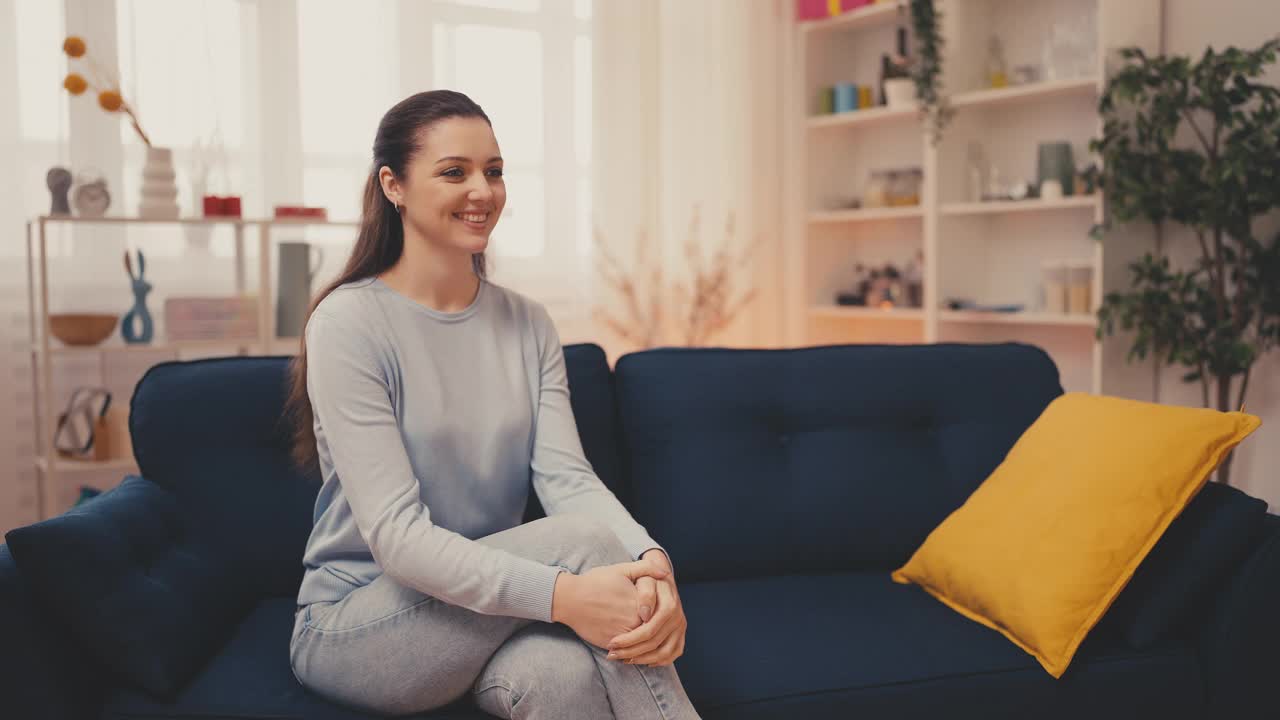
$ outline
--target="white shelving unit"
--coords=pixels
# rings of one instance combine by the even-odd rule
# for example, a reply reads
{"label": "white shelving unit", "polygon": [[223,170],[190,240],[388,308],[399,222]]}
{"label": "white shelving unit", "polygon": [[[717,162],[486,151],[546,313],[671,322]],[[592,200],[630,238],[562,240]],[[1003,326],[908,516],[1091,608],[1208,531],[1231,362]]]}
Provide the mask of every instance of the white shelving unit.
{"label": "white shelving unit", "polygon": [[[308,219],[185,218],[162,220],[126,217],[89,218],[45,215],[27,221],[28,312],[33,385],[33,410],[36,430],[37,510],[41,519],[65,510],[67,494],[59,483],[68,479],[78,484],[88,476],[112,473],[116,482],[121,474],[138,471],[133,457],[99,461],[71,459],[58,455],[53,444],[58,409],[53,406],[54,359],[61,357],[97,358],[101,369],[107,356],[118,354],[140,355],[144,354],[180,356],[185,352],[255,355],[288,354],[296,351],[300,339],[275,337],[275,310],[272,268],[273,229],[287,228],[324,227],[355,228],[359,223]],[[125,344],[115,335],[97,346],[66,346],[51,335],[49,319],[49,273],[48,228],[55,225],[84,226],[178,226],[229,227],[234,233],[235,294],[267,298],[258,304],[259,335],[255,340],[197,341],[165,341],[158,339],[146,344]],[[256,230],[258,273],[256,288],[250,290],[246,264],[246,231]],[[185,242],[184,236],[176,236],[175,242]],[[151,303],[153,317],[158,309]]]}
{"label": "white shelving unit", "polygon": [[[937,0],[943,43],[943,87],[956,114],[937,145],[932,144],[915,108],[874,108],[829,115],[817,114],[821,89],[839,82],[878,84],[881,53],[893,51],[898,24],[910,27],[906,3],[893,0],[873,4],[834,18],[797,23],[791,39],[789,117],[787,123],[788,176],[800,179],[789,187],[785,215],[790,233],[785,267],[789,345],[859,342],[921,343],[1022,341],[1043,347],[1056,360],[1066,389],[1105,393],[1103,343],[1096,339],[1094,314],[1106,290],[1128,280],[1123,267],[1139,251],[1089,237],[1091,227],[1106,217],[1101,194],[1015,201],[975,202],[967,184],[970,143],[979,143],[1002,178],[1035,181],[1039,143],[1068,141],[1078,167],[1086,163],[1088,142],[1102,130],[1096,109],[1106,73],[1108,52],[1131,44],[1154,50],[1159,37],[1159,0]],[[1021,85],[992,89],[985,80],[988,43],[992,35],[1002,40],[1007,68],[1040,61],[1054,23],[1092,15],[1094,57],[1067,73]],[[902,266],[919,252],[924,257],[923,307],[886,309],[836,306],[835,293],[852,289],[854,263]],[[871,170],[922,167],[924,176],[920,206],[845,210],[848,199],[859,196]],[[1092,274],[1090,313],[1046,313],[1041,288],[1043,264],[1048,260],[1087,264]],[[982,304],[1020,304],[1025,311],[1010,313],[948,309],[950,297]]]}
{"label": "white shelving unit", "polygon": [[818,211],[810,213],[809,222],[814,224],[827,223],[846,223],[896,219],[923,218],[923,209],[917,205],[909,207],[896,207]]}

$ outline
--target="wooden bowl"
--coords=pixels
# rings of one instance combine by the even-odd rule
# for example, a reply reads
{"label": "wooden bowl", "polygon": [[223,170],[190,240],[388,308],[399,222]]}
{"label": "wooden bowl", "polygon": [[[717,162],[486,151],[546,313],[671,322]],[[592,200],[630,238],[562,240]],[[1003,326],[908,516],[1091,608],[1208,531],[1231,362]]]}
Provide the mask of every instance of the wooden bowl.
{"label": "wooden bowl", "polygon": [[106,340],[116,327],[119,317],[114,314],[70,313],[59,313],[48,316],[52,335],[68,346],[94,346]]}

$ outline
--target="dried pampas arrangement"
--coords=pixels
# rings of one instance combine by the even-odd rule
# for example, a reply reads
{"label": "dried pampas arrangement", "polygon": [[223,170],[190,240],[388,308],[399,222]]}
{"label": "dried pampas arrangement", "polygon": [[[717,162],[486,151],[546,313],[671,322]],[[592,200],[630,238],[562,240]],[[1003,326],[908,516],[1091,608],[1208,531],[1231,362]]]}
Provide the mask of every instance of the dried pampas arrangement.
{"label": "dried pampas arrangement", "polygon": [[[688,346],[702,346],[730,325],[735,318],[756,296],[756,287],[750,287],[735,297],[734,280],[746,274],[758,241],[735,256],[730,253],[736,231],[732,212],[726,220],[724,242],[706,258],[698,240],[700,225],[700,210],[694,207],[684,246],[684,256],[690,276],[687,281],[676,281],[670,288],[665,283],[661,254],[653,252],[647,234],[642,231],[637,239],[633,266],[626,269],[609,249],[600,231],[593,234],[597,270],[609,291],[608,304],[595,307],[594,318],[639,350],[663,344],[668,323],[673,325],[679,343]],[[620,315],[608,308],[620,308]]]}

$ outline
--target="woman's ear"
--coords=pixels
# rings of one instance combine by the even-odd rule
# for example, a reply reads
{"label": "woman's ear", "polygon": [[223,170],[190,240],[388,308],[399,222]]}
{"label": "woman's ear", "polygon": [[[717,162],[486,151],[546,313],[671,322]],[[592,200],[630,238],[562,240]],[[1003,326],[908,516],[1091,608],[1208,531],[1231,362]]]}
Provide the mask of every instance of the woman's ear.
{"label": "woman's ear", "polygon": [[379,180],[385,197],[398,207],[404,204],[402,194],[402,188],[398,179],[390,168],[386,166],[382,166],[379,171]]}

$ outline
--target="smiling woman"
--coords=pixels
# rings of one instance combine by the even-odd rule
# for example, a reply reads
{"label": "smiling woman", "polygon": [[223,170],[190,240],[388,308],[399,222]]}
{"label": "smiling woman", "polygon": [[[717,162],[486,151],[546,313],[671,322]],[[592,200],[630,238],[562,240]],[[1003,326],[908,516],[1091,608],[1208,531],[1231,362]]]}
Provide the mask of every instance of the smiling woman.
{"label": "smiling woman", "polygon": [[[686,624],[669,557],[596,475],[584,454],[573,414],[560,338],[544,305],[486,279],[485,252],[507,199],[502,155],[486,113],[464,94],[441,90],[415,94],[392,107],[379,124],[365,188],[360,233],[345,270],[315,299],[293,369],[288,410],[295,427],[295,458],[305,471],[317,467],[322,480],[305,554],[290,660],[297,680],[326,698],[372,712],[402,714],[428,711],[470,695],[488,713],[508,718],[698,717],[671,663],[683,653]],[[522,525],[531,486],[548,516]]]}
{"label": "smiling woman", "polygon": [[[385,273],[384,281],[413,298],[429,291],[442,279],[439,275],[422,279],[432,282],[430,287],[414,287],[404,270],[418,266],[445,269],[458,266],[465,270],[468,261],[486,250],[490,235],[505,205],[507,195],[503,175],[502,161],[494,134],[485,115],[448,117],[417,130],[417,148],[406,167],[398,171],[375,159],[377,178],[381,192],[401,215],[405,236],[405,252],[400,262]],[[472,281],[468,279],[464,294],[470,298]],[[428,305],[443,299],[426,298]],[[383,162],[393,162],[398,158],[386,157]]]}

